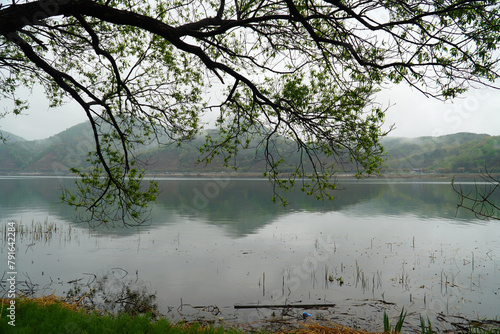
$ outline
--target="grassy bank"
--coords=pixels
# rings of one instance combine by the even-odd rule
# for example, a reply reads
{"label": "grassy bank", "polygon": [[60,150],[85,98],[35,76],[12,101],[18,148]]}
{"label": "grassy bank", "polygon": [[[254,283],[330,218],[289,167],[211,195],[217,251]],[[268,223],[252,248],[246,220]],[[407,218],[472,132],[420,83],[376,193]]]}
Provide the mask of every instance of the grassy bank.
{"label": "grassy bank", "polygon": [[82,333],[125,334],[129,333],[174,334],[220,334],[225,333],[242,334],[238,331],[224,328],[205,327],[195,324],[178,324],[174,325],[165,319],[153,320],[149,315],[133,315],[122,313],[115,315],[103,315],[95,311],[89,312],[71,304],[66,303],[56,298],[41,298],[37,299],[16,299],[15,320],[15,327],[8,323],[13,319],[8,317],[10,311],[8,310],[9,300],[2,300],[0,314],[0,333],[16,333],[30,334],[38,333],[42,334],[59,333],[71,334]]}
{"label": "grassy bank", "polygon": [[[121,313],[116,315],[106,314],[96,311],[88,311],[75,304],[69,304],[54,296],[50,296],[34,299],[15,299],[15,326],[12,326],[13,317],[8,317],[11,313],[8,308],[11,300],[5,299],[0,299],[0,333],[4,334],[15,333],[29,334],[36,333],[44,334],[61,333],[75,334],[79,333],[128,334],[156,333],[169,334],[240,334],[244,332],[233,328],[205,326],[183,323],[173,324],[164,318],[154,320],[155,316],[151,314],[141,315],[133,315],[126,313]],[[371,334],[362,330],[349,328],[335,324],[319,324],[312,321],[307,321],[298,329],[282,330],[274,334]],[[406,314],[403,310],[394,328],[391,324],[389,318],[384,313],[384,334],[406,333],[402,328]],[[487,329],[474,326],[456,333],[469,334],[500,334],[499,322],[495,320],[495,324]],[[421,334],[436,334],[430,322],[426,323],[422,318]],[[261,334],[268,333],[262,330]],[[419,333],[414,330],[410,333]]]}

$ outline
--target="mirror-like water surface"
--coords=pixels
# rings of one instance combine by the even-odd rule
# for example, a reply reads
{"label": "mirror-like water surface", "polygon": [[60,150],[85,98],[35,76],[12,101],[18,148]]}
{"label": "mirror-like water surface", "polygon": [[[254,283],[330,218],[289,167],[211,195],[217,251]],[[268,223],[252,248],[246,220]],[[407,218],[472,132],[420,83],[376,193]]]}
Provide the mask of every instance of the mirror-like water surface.
{"label": "mirror-like water surface", "polygon": [[[16,243],[18,280],[36,283],[41,292],[65,295],[72,286],[71,281],[88,282],[98,275],[123,281],[130,285],[141,284],[156,294],[159,310],[174,319],[201,311],[194,306],[217,306],[219,317],[246,323],[274,315],[282,309],[234,309],[234,305],[336,304],[331,308],[309,311],[316,317],[323,317],[346,324],[359,322],[366,329],[381,330],[384,309],[394,320],[403,306],[409,311],[408,321],[416,323],[422,313],[437,322],[445,316],[463,316],[467,318],[494,318],[500,316],[500,222],[478,220],[468,213],[456,211],[457,197],[449,183],[430,180],[345,180],[334,202],[317,202],[298,193],[288,194],[290,205],[285,208],[271,203],[271,189],[266,181],[246,179],[159,179],[161,194],[153,209],[151,224],[137,228],[90,228],[71,222],[73,209],[59,203],[60,184],[71,185],[70,179],[3,177],[0,181],[0,218],[3,228],[11,221],[18,221],[18,237]],[[51,233],[35,233],[32,228],[38,223]],[[2,242],[2,255],[6,255],[6,238]],[[0,268],[6,265],[6,256],[2,256]],[[300,309],[288,311],[300,315]]]}

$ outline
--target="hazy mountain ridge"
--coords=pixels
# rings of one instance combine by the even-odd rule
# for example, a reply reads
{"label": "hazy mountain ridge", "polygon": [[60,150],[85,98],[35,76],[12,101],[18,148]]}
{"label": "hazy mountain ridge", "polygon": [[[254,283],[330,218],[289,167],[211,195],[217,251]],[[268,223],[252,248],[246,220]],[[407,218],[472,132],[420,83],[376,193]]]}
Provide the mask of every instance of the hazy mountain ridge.
{"label": "hazy mountain ridge", "polygon": [[12,142],[9,140],[4,144],[0,144],[0,172],[41,172],[48,173],[53,172],[68,173],[70,166],[79,167],[77,166],[88,165],[85,161],[86,155],[93,145],[90,125],[87,123],[81,123],[47,139],[28,141],[18,141]]}
{"label": "hazy mountain ridge", "polygon": [[492,136],[484,134],[461,133],[436,137],[402,138],[385,138],[382,142],[389,156],[383,171],[401,172],[418,170],[424,172],[449,173],[457,173],[466,172],[470,173],[485,172],[485,167],[490,168],[498,165],[500,160],[500,136]]}
{"label": "hazy mountain ridge", "polygon": [[[482,172],[484,168],[496,166],[500,159],[500,136],[468,133],[457,133],[457,134],[434,137],[404,138],[388,137],[382,141],[387,153],[386,162],[381,171],[401,173],[416,172],[441,173]],[[49,138],[41,140],[28,141],[4,131],[3,136],[12,139],[0,145],[0,173],[31,173],[54,174],[69,173],[69,167],[85,168],[89,166],[86,160],[88,152],[94,149],[93,136],[89,123],[82,123]],[[155,173],[194,173],[231,171],[223,166],[223,157],[216,157],[213,163],[207,165],[196,163],[200,153],[198,148],[203,142],[203,138],[199,137],[192,141],[181,145],[164,145],[156,148],[148,146],[142,151],[137,152],[138,159],[148,164],[148,171]],[[240,151],[236,161],[239,172],[261,174],[266,166],[263,156],[263,150],[247,149]],[[286,140],[282,140],[277,145],[277,151],[288,153],[292,160],[298,161],[298,155]]]}
{"label": "hazy mountain ridge", "polygon": [[10,142],[26,141],[27,140],[21,137],[6,131],[0,130],[0,138],[2,138],[7,140]]}

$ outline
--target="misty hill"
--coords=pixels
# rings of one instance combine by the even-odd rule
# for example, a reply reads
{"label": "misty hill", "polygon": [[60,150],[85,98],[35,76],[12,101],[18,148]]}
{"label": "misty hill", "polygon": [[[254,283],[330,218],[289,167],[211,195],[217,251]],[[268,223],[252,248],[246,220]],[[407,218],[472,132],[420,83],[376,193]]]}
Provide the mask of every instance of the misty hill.
{"label": "misty hill", "polygon": [[2,130],[0,130],[0,138],[1,138],[8,141],[12,143],[15,142],[26,141],[26,139],[6,131]]}
{"label": "misty hill", "polygon": [[[492,136],[481,134],[460,133],[439,137],[401,138],[384,138],[383,143],[388,155],[383,172],[421,172],[444,173],[478,172],[483,171],[485,166],[491,167],[497,165],[500,159],[500,136]],[[89,123],[82,123],[49,138],[41,140],[27,141],[19,137],[3,132],[9,139],[6,144],[0,144],[0,173],[31,173],[54,174],[69,173],[69,167],[87,168],[88,164],[85,160],[89,151],[93,151],[93,136]],[[165,145],[158,147],[149,145],[136,154],[139,159],[148,163],[148,171],[155,173],[191,173],[228,171],[223,165],[223,157],[217,157],[210,165],[196,164],[199,154],[199,147],[203,142],[203,136],[182,145]],[[239,172],[261,174],[266,166],[262,150],[248,149],[240,151],[236,162]],[[276,142],[276,150],[286,153],[293,160],[298,161],[299,157],[291,143],[283,139]]]}
{"label": "misty hill", "polygon": [[67,173],[70,166],[80,167],[85,164],[86,155],[92,147],[92,143],[91,129],[89,123],[82,123],[49,138],[40,140],[28,141],[24,140],[20,141],[13,141],[9,140],[4,144],[0,144],[0,172],[30,172],[59,173],[57,172]]}
{"label": "misty hill", "polygon": [[385,138],[382,142],[388,154],[390,155],[386,161],[386,165],[383,171],[396,172],[402,172],[419,170],[423,172],[450,173],[459,173],[464,172],[473,173],[484,172],[486,167],[490,168],[499,164],[500,160],[500,136],[492,136],[484,134],[462,133],[435,137],[403,138]]}
{"label": "misty hill", "polygon": [[27,140],[23,138],[6,131],[0,130],[0,138],[7,140],[10,142],[14,142],[25,141]]}

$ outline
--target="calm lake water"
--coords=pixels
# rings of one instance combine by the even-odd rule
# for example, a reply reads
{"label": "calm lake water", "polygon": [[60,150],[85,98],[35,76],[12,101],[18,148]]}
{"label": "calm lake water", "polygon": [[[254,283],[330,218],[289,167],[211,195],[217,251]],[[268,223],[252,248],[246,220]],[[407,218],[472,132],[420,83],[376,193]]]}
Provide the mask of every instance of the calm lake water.
{"label": "calm lake water", "polygon": [[[283,308],[235,309],[233,305],[336,304],[330,307],[308,310],[315,319],[326,319],[346,325],[357,325],[369,330],[381,330],[384,309],[395,324],[402,307],[408,310],[408,325],[417,324],[421,315],[430,318],[434,326],[452,327],[451,323],[460,319],[495,318],[500,316],[500,222],[478,220],[468,213],[456,211],[457,197],[447,179],[343,180],[335,202],[317,202],[296,192],[288,195],[290,205],[284,208],[271,202],[272,191],[266,180],[234,179],[159,179],[161,194],[153,209],[151,224],[137,228],[90,228],[72,221],[73,209],[59,203],[61,184],[71,185],[71,180],[58,178],[0,177],[0,221],[4,230],[8,222],[15,221],[27,232],[18,234],[17,245],[18,289],[36,285],[38,293],[64,295],[78,283],[84,295],[96,277],[106,277],[109,285],[125,284],[133,289],[143,289],[155,293],[160,312],[176,320],[195,316],[248,323],[283,314]],[[2,238],[0,272],[6,272],[6,241]],[[48,227],[57,226],[48,233],[35,233],[30,226]],[[304,309],[285,310],[290,317],[300,316]]]}

